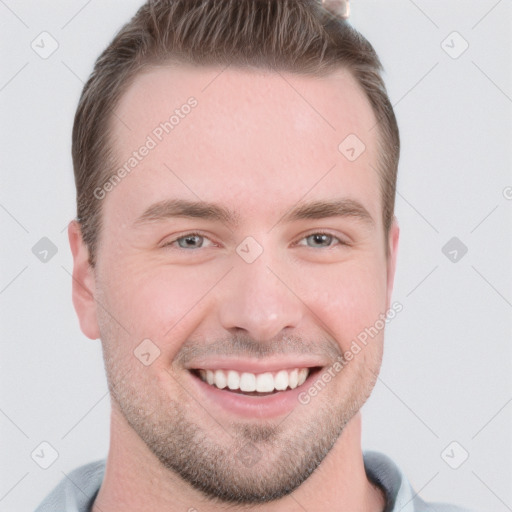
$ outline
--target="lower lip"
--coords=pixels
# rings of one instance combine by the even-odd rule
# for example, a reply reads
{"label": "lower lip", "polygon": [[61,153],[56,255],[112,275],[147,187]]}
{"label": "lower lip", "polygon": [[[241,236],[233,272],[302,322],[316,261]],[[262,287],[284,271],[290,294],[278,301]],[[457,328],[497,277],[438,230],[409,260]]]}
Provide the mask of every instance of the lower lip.
{"label": "lower lip", "polygon": [[190,373],[192,380],[199,391],[200,395],[204,396],[206,401],[215,405],[231,414],[248,418],[270,418],[277,417],[289,414],[294,408],[301,405],[299,401],[299,396],[304,390],[308,388],[310,380],[318,371],[312,371],[304,383],[296,388],[278,392],[264,396],[250,396],[220,389],[212,385],[208,384],[194,374]]}

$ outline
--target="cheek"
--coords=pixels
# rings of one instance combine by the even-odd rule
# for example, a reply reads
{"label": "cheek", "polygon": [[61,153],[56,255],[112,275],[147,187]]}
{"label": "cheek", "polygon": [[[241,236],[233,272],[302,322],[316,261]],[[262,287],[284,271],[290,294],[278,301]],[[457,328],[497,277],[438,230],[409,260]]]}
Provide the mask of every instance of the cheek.
{"label": "cheek", "polygon": [[130,333],[130,337],[140,341],[149,338],[162,348],[166,342],[166,350],[178,351],[179,347],[167,347],[168,340],[179,338],[185,329],[189,330],[191,324],[200,312],[203,305],[201,300],[222,276],[222,269],[218,270],[211,265],[175,267],[157,262],[150,264],[146,260],[143,264],[126,261],[119,261],[115,268],[109,271],[104,287],[109,290],[109,303],[114,315]]}
{"label": "cheek", "polygon": [[386,297],[386,279],[385,268],[367,261],[345,263],[335,271],[327,265],[325,268],[311,269],[307,276],[301,277],[302,296],[308,297],[306,304],[323,323],[322,327],[327,330],[337,341],[342,351],[348,350],[353,340],[364,331],[375,324],[380,314],[385,313]]}

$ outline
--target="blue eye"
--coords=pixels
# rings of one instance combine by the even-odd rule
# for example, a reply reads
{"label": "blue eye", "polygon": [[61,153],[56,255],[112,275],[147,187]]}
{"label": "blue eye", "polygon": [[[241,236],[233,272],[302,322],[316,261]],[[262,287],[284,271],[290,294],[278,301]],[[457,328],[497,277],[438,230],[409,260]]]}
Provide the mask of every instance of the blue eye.
{"label": "blue eye", "polygon": [[[332,235],[327,233],[323,233],[319,232],[320,233],[313,233],[305,237],[300,241],[305,240],[308,247],[317,248],[327,248],[335,244],[331,242],[337,242],[342,245],[346,245],[340,239]],[[299,243],[299,245],[305,245],[300,243]]]}
{"label": "blue eye", "polygon": [[[178,245],[182,248],[194,248],[202,246],[204,239],[202,236],[198,235],[187,235],[187,236],[177,239]],[[183,242],[183,245],[180,243]]]}
{"label": "blue eye", "polygon": [[[198,233],[189,233],[185,235],[170,241],[162,246],[165,247],[169,247],[178,246],[175,248],[188,250],[195,249],[200,249],[214,244],[206,237]],[[328,233],[320,232],[316,232],[302,238],[297,244],[311,248],[328,248],[337,245],[349,245],[337,237]]]}
{"label": "blue eye", "polygon": [[202,235],[198,233],[189,233],[185,235],[167,243],[162,247],[168,247],[177,244],[179,249],[198,249],[204,246],[205,241],[208,241],[208,239]]}

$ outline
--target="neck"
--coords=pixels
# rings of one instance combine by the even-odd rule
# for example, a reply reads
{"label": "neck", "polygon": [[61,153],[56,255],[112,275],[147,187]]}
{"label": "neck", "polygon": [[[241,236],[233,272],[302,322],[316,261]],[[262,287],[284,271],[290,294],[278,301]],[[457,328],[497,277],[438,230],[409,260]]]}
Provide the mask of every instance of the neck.
{"label": "neck", "polygon": [[[188,485],[177,475],[162,466],[158,460],[126,422],[113,403],[111,422],[111,438],[104,479],[91,512],[113,512],[121,509],[127,512],[180,512],[185,511],[218,512],[230,509],[237,510],[233,505],[210,502],[200,493]],[[237,508],[253,512],[301,512],[308,510],[339,512],[356,511],[381,512],[386,507],[383,493],[369,482],[366,476],[360,444],[361,438],[361,420],[359,412],[349,423],[329,454],[313,474],[294,492],[280,500],[259,505]]]}

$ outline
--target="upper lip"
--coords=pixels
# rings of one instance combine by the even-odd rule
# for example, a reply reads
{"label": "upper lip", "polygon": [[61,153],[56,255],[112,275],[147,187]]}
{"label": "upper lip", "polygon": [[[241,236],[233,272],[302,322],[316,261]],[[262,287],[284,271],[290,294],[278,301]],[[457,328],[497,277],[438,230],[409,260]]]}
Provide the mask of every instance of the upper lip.
{"label": "upper lip", "polygon": [[199,370],[197,369],[212,370],[222,369],[229,370],[234,370],[240,372],[259,373],[279,371],[284,369],[289,370],[296,368],[309,368],[326,366],[327,362],[319,357],[314,357],[305,355],[301,356],[295,356],[289,355],[285,356],[267,357],[262,359],[248,358],[218,357],[207,357],[194,360],[192,363],[186,365],[186,369],[191,370]]}

